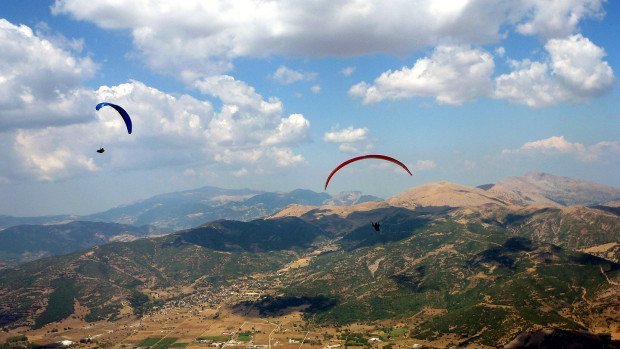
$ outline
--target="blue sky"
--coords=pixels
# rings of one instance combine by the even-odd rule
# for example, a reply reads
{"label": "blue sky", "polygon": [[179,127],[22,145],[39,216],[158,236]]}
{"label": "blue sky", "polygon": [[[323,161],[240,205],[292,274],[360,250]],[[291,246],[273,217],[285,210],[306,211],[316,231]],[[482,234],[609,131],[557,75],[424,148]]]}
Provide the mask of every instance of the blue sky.
{"label": "blue sky", "polygon": [[[414,171],[413,178],[391,165],[372,160],[347,167],[331,181],[329,191],[359,190],[385,198],[422,183],[445,180],[475,186],[535,170],[620,186],[620,97],[616,75],[620,64],[617,40],[619,3],[592,0],[454,1],[282,1],[134,1],[123,4],[110,0],[0,1],[0,145],[3,150],[0,165],[0,214],[27,215],[94,212],[164,192],[207,186],[288,191],[299,187],[320,191],[331,168],[350,157],[367,153],[383,153],[400,159]],[[123,132],[121,119],[110,110],[94,111],[95,104],[103,100],[123,105],[134,119],[134,134]],[[102,145],[107,149],[103,155],[95,152]]]}

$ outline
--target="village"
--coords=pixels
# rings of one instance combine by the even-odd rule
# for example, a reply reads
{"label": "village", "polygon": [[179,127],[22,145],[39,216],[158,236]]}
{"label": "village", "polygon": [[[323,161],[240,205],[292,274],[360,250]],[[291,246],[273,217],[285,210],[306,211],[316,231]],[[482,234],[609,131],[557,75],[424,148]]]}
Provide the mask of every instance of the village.
{"label": "village", "polygon": [[46,347],[162,349],[173,348],[288,349],[317,349],[358,348],[399,349],[448,348],[458,343],[458,338],[445,338],[432,342],[409,338],[409,332],[406,324],[392,321],[382,325],[366,325],[356,324],[342,327],[322,326],[306,322],[302,313],[306,306],[291,307],[271,316],[261,316],[252,304],[268,296],[277,296],[275,285],[279,284],[280,275],[268,276],[257,275],[240,279],[233,283],[216,288],[196,286],[179,290],[147,290],[151,299],[168,299],[159,306],[155,306],[141,318],[136,318],[126,303],[119,319],[114,321],[85,322],[79,312],[85,310],[78,308],[75,316],[36,330],[0,332],[0,343],[7,343],[13,338],[13,347],[20,347],[17,339],[26,337],[30,343],[42,344]]}

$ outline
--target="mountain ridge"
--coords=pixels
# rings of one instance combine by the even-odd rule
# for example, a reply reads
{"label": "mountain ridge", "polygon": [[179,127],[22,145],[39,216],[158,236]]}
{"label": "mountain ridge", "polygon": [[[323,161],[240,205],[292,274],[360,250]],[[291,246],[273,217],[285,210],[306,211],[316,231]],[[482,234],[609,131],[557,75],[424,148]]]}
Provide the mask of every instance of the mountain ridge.
{"label": "mountain ridge", "polygon": [[[236,290],[249,280],[262,292],[277,296],[268,304],[298,304],[300,300],[319,299],[322,306],[304,308],[305,320],[333,324],[373,322],[389,319],[412,320],[411,334],[428,340],[451,333],[458,333],[474,343],[489,345],[507,344],[520,333],[551,325],[569,330],[613,329],[614,324],[620,323],[620,293],[616,286],[620,280],[620,266],[613,251],[598,251],[601,247],[619,241],[620,217],[611,212],[587,206],[525,205],[499,202],[484,189],[445,183],[432,184],[397,197],[393,201],[367,202],[351,206],[290,206],[264,219],[249,221],[218,220],[161,237],[110,243],[67,255],[45,258],[0,271],[0,325],[11,329],[18,326],[41,327],[72,316],[75,300],[86,310],[83,321],[113,321],[121,315],[144,316],[164,302],[176,303],[198,294],[207,295],[226,284]],[[233,303],[233,307],[267,306],[260,303]],[[369,226],[371,221],[381,221],[381,231],[377,232]],[[438,193],[436,199],[427,193]]]}

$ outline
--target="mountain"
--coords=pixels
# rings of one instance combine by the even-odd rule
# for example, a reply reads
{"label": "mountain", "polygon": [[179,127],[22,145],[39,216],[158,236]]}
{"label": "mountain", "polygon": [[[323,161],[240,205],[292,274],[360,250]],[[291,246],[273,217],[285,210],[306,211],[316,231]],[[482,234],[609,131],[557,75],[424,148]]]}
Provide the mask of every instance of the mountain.
{"label": "mountain", "polygon": [[508,223],[509,231],[515,235],[524,236],[538,241],[550,243],[569,249],[582,251],[616,262],[620,263],[620,221],[618,215],[604,210],[575,205],[570,207],[552,208],[537,210],[519,210],[508,214],[505,218],[505,223]]}
{"label": "mountain", "polygon": [[299,268],[288,275],[283,293],[288,297],[308,297],[320,295],[335,300],[336,305],[327,310],[318,312],[308,317],[317,323],[340,324],[396,319],[403,322],[417,324],[411,331],[412,337],[433,340],[452,332],[471,342],[487,345],[504,344],[523,331],[547,325],[578,330],[620,321],[619,314],[611,315],[618,305],[619,291],[605,279],[619,280],[620,265],[596,257],[519,237],[512,237],[502,228],[485,229],[480,225],[460,224],[452,220],[420,216],[385,221],[391,233],[377,234],[367,228],[356,229],[343,237],[343,249],[314,259],[307,268]]}
{"label": "mountain", "polygon": [[319,193],[309,190],[298,189],[290,192],[262,192],[245,189],[240,190],[224,189],[212,187],[204,187],[199,189],[159,195],[146,200],[112,209],[104,212],[82,217],[83,220],[102,221],[138,225],[150,225],[161,231],[167,232],[195,227],[209,221],[221,219],[248,221],[273,214],[291,204],[314,205],[322,205],[329,201],[342,205],[353,203],[380,199],[370,196],[352,193],[342,193],[334,199],[328,193]]}
{"label": "mountain", "polygon": [[34,225],[49,224],[55,224],[66,223],[77,219],[77,216],[66,215],[46,216],[22,217],[17,217],[5,215],[0,215],[0,230],[13,226],[19,225],[30,224]]}
{"label": "mountain", "polygon": [[446,182],[437,182],[435,183],[430,183],[413,188],[392,197],[386,200],[387,203],[394,206],[414,209],[419,206],[432,206],[437,207],[441,206],[452,207],[467,207],[487,205],[496,205],[505,206],[511,203],[501,199],[495,195],[484,190],[483,189]]}
{"label": "mountain", "polygon": [[539,204],[547,206],[594,205],[616,200],[620,200],[620,189],[584,180],[558,176],[545,173],[531,172],[521,177],[509,177],[494,184],[485,186],[487,191],[496,195],[507,201],[525,205]]}
{"label": "mountain", "polygon": [[333,196],[329,199],[322,202],[323,205],[340,206],[344,206],[355,205],[367,202],[373,202],[384,201],[380,198],[375,196],[370,195],[366,195],[359,191],[343,191]]}
{"label": "mountain", "polygon": [[[39,222],[38,226],[18,225],[7,229],[5,234],[0,236],[0,259],[3,263],[0,267],[32,260],[47,256],[68,253],[121,238],[122,230],[128,231],[128,238],[145,236],[145,228],[137,228],[136,225],[149,226],[150,231],[167,232],[195,227],[210,221],[225,219],[246,221],[269,215],[291,204],[319,205],[331,200],[343,204],[377,198],[362,195],[358,192],[342,193],[336,200],[327,194],[300,189],[285,193],[267,192],[263,193],[246,189],[233,190],[210,187],[204,187],[199,189],[158,195],[149,199],[88,216],[13,217],[5,216],[0,217],[0,222],[10,226],[23,222]],[[106,226],[101,223],[89,223],[87,221],[124,223],[123,229],[119,224]],[[84,220],[79,223],[60,224],[77,219]]]}
{"label": "mountain", "polygon": [[91,222],[75,221],[70,223],[49,225],[21,225],[10,227],[0,231],[0,259],[8,264],[21,263],[49,256],[69,253],[86,249],[93,246],[113,241],[126,241],[146,236],[150,233],[148,226],[138,227],[113,223]]}
{"label": "mountain", "polygon": [[[620,266],[613,248],[601,252],[608,246],[620,242],[620,217],[613,212],[594,206],[520,203],[485,189],[438,182],[412,189],[381,202],[367,202],[350,206],[314,205],[320,198],[305,205],[291,205],[265,219],[247,221],[219,220],[161,237],[111,243],[67,255],[45,258],[0,271],[0,325],[11,331],[21,326],[40,327],[73,315],[85,321],[113,321],[122,316],[149,316],[155,307],[196,306],[195,299],[216,294],[251,289],[270,296],[260,299],[218,298],[216,304],[240,315],[255,312],[259,317],[302,310],[306,322],[315,326],[329,325],[402,323],[407,325],[408,336],[431,341],[449,337],[461,345],[504,346],[518,338],[530,343],[542,327],[558,329],[549,341],[578,332],[615,333],[620,323]],[[370,227],[370,221],[382,223],[380,233]],[[295,193],[304,197],[315,197],[312,193]],[[594,341],[608,337],[585,336]]]}
{"label": "mountain", "polygon": [[150,225],[160,230],[171,231],[197,226],[211,220],[220,219],[230,219],[247,220],[255,218],[258,213],[252,212],[241,202],[262,192],[246,189],[223,189],[215,187],[203,187],[198,189],[163,194],[130,204],[121,206],[99,213],[80,217],[80,219],[91,221],[101,221],[137,225]]}
{"label": "mountain", "polygon": [[325,233],[315,226],[306,223],[300,219],[292,217],[287,217],[282,219],[266,220],[259,219],[248,222],[222,220],[211,222],[200,227],[181,232],[175,235],[174,244],[185,243],[192,244],[206,248],[221,251],[238,251],[261,252],[287,250],[310,247],[320,237],[326,237]]}
{"label": "mountain", "polygon": [[577,251],[583,251],[616,262],[620,262],[620,220],[613,202],[591,207],[577,205],[566,207],[554,202],[545,206],[540,200],[531,206],[518,201],[510,201],[493,191],[446,182],[436,182],[413,188],[389,198],[383,202],[372,202],[349,206],[314,206],[292,205],[271,216],[274,217],[298,217],[310,223],[319,224],[324,230],[332,232],[349,232],[359,227],[367,226],[371,222],[388,220],[403,209],[412,210],[419,213],[446,213],[452,218],[462,223],[473,222],[484,225],[498,225],[506,229],[512,235],[525,237]]}
{"label": "mountain", "polygon": [[[277,220],[259,220],[248,222],[220,221],[162,237],[124,242],[116,242],[94,247],[88,250],[61,256],[45,258],[0,271],[0,326],[17,326],[28,325],[37,327],[66,318],[74,312],[76,301],[89,310],[85,318],[88,322],[119,317],[123,301],[133,304],[136,312],[160,303],[150,300],[145,294],[182,285],[198,284],[211,288],[261,272],[269,273],[280,268],[294,258],[294,251],[304,250],[318,240],[323,239],[324,233],[319,229],[296,218],[286,218]],[[143,300],[136,305],[135,298]]]}

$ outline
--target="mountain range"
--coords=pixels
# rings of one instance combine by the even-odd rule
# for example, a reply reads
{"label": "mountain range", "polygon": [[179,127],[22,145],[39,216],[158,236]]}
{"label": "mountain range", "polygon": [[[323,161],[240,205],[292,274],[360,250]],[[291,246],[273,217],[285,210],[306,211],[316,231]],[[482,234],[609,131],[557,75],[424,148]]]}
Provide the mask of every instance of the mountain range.
{"label": "mountain range", "polygon": [[114,223],[91,222],[85,221],[74,221],[69,223],[46,225],[20,225],[7,228],[0,232],[0,259],[8,264],[17,264],[49,256],[64,254],[86,249],[93,246],[115,241],[129,241],[149,235],[150,231],[148,226],[139,227]]}
{"label": "mountain range", "polygon": [[153,230],[160,232],[169,232],[194,227],[209,221],[219,219],[228,219],[246,221],[266,216],[294,203],[312,205],[330,204],[337,205],[348,205],[371,201],[381,201],[381,198],[368,195],[364,195],[360,192],[343,192],[332,196],[326,193],[319,193],[309,190],[298,189],[290,192],[264,192],[247,189],[225,189],[214,187],[203,187],[196,189],[157,195],[150,198],[114,208],[101,212],[83,216],[71,215],[64,215],[33,217],[16,217],[0,215],[0,230],[13,226],[26,224],[37,225],[46,225],[64,223],[72,221],[90,221],[126,224],[137,226],[149,225]]}
{"label": "mountain range", "polygon": [[113,241],[126,241],[149,235],[162,234],[198,226],[212,220],[223,219],[246,221],[269,215],[293,203],[315,205],[326,203],[338,205],[347,205],[370,201],[381,201],[377,197],[364,195],[360,192],[343,192],[333,196],[328,194],[299,189],[288,192],[262,192],[246,189],[224,189],[212,187],[205,187],[197,189],[158,195],[141,201],[111,209],[103,212],[85,216],[65,215],[34,217],[22,217],[0,216],[0,241],[0,268],[49,256],[69,253]]}
{"label": "mountain range", "polygon": [[[548,174],[532,173],[522,177],[512,177],[494,184],[474,187],[444,182],[428,183],[381,201],[371,201],[345,206],[325,205],[323,194],[296,192],[297,203],[270,214],[268,218],[244,221],[220,219],[160,237],[114,242],[60,256],[49,257],[0,270],[0,325],[7,329],[44,326],[75,314],[76,304],[87,309],[83,321],[113,321],[130,309],[138,317],[166,301],[149,296],[163,289],[172,301],[193,295],[187,288],[207,292],[245,280],[267,280],[276,298],[241,302],[232,306],[239,311],[255,307],[263,317],[291,306],[305,305],[306,322],[337,325],[395,319],[410,324],[411,336],[430,340],[453,332],[466,342],[493,346],[508,344],[521,334],[547,327],[596,333],[620,333],[620,218],[616,209],[620,196],[616,188]],[[268,205],[264,201],[286,203],[282,197],[270,195],[247,205],[261,205],[266,213],[280,204]],[[378,220],[382,227],[378,233],[369,224]],[[311,196],[317,200],[300,201]]]}

